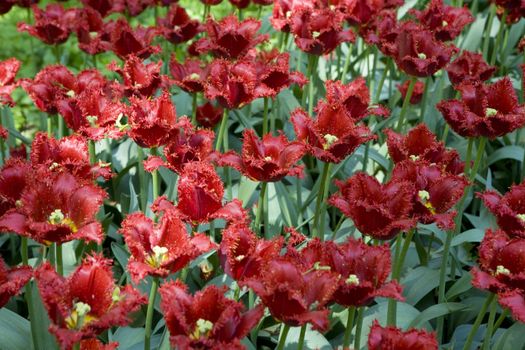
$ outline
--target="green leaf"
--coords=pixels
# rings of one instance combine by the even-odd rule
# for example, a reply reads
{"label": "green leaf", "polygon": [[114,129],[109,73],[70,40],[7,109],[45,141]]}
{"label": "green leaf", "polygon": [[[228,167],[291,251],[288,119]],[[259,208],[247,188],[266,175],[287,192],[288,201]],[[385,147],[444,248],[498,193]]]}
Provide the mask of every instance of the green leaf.
{"label": "green leaf", "polygon": [[487,159],[487,164],[490,165],[497,162],[501,160],[508,159],[515,160],[521,162],[524,156],[524,151],[522,147],[518,146],[510,145],[512,146],[507,146],[500,148],[492,153]]}
{"label": "green leaf", "polygon": [[0,308],[0,330],[1,348],[4,350],[14,350],[31,349],[32,346],[30,325],[29,321],[6,308]]}
{"label": "green leaf", "polygon": [[[303,349],[320,350],[331,350],[332,347],[326,338],[320,333],[314,330],[312,330],[310,325],[308,324],[305,335],[304,345]],[[301,327],[291,327],[287,336],[284,349],[289,350],[297,349],[298,342],[300,334]]]}
{"label": "green leaf", "polygon": [[525,333],[525,324],[517,322],[504,332],[495,344],[492,349],[496,350],[517,349],[523,349],[525,346],[525,337],[523,336]]}
{"label": "green leaf", "polygon": [[456,311],[462,310],[466,308],[466,306],[460,303],[443,303],[439,304],[433,305],[426,309],[417,316],[411,323],[409,327],[413,327],[418,328],[424,323],[436,318],[450,314]]}
{"label": "green leaf", "polygon": [[111,242],[111,249],[115,257],[121,266],[126,272],[127,269],[127,265],[130,255],[130,254],[123,245],[121,245],[115,242]]}
{"label": "green leaf", "polygon": [[142,328],[121,327],[117,329],[112,338],[112,341],[117,341],[119,344],[119,349],[128,349],[135,345],[144,341],[144,336],[145,330]]}
{"label": "green leaf", "polygon": [[453,299],[455,297],[473,288],[471,283],[472,279],[472,275],[470,273],[466,273],[452,285],[445,295],[447,300]]}
{"label": "green leaf", "polygon": [[57,348],[57,344],[54,337],[50,334],[48,330],[50,322],[47,312],[43,304],[37,285],[33,281],[32,286],[32,300],[34,308],[35,319],[31,320],[35,328],[35,337],[38,343],[34,345],[35,350],[44,350],[53,349]]}
{"label": "green leaf", "polygon": [[466,242],[481,242],[485,234],[483,230],[477,229],[472,229],[461,233],[456,236],[452,238],[451,246],[456,246],[462,244]]}
{"label": "green leaf", "polygon": [[412,305],[416,304],[425,296],[439,285],[439,270],[435,270],[425,266],[421,266],[409,271],[406,277],[402,279],[401,283],[404,285],[404,294],[406,298],[406,302]]}
{"label": "green leaf", "polygon": [[484,29],[487,18],[486,16],[478,16],[475,21],[470,27],[468,33],[464,38],[461,44],[462,49],[472,51],[476,51],[480,47],[481,41],[484,35]]}

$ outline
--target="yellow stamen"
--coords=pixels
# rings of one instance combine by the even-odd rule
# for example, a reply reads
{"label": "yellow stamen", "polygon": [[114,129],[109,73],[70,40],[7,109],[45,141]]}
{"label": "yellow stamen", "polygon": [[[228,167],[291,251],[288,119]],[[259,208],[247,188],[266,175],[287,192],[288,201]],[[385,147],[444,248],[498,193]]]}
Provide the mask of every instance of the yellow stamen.
{"label": "yellow stamen", "polygon": [[511,274],[510,270],[509,270],[502,265],[498,265],[496,271],[496,275],[500,275],[501,274],[505,275],[509,275]]}
{"label": "yellow stamen", "polygon": [[338,137],[334,135],[328,134],[326,134],[322,137],[324,138],[326,143],[325,144],[323,148],[326,150],[326,149],[330,148],[332,144],[338,141]]}
{"label": "yellow stamen", "polygon": [[486,108],[485,115],[486,117],[490,117],[494,116],[499,112],[496,109],[492,108]]}
{"label": "yellow stamen", "polygon": [[430,211],[432,215],[436,214],[436,210],[435,209],[430,201],[430,193],[424,190],[420,190],[422,191],[418,191],[418,196],[422,204]]}
{"label": "yellow stamen", "polygon": [[197,320],[194,331],[190,335],[190,339],[194,340],[198,340],[199,339],[203,336],[204,338],[208,337],[211,332],[213,328],[213,324],[211,321],[203,319],[201,319],[201,318]]}
{"label": "yellow stamen", "polygon": [[360,283],[360,281],[358,277],[354,274],[350,274],[346,281],[345,282],[350,285],[354,285],[358,286]]}

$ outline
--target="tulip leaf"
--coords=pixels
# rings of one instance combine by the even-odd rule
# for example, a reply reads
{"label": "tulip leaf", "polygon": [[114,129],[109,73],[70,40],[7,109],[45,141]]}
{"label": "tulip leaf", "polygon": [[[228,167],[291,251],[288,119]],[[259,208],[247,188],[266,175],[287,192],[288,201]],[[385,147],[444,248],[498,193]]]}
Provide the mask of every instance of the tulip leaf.
{"label": "tulip leaf", "polygon": [[406,298],[406,302],[412,305],[416,305],[421,299],[439,285],[439,270],[435,270],[425,266],[421,266],[416,268],[409,272],[405,278],[401,281],[404,286],[404,295]]}
{"label": "tulip leaf", "polygon": [[451,246],[456,246],[462,244],[466,242],[481,242],[484,236],[484,231],[480,229],[472,229],[461,233],[456,236],[452,238]]}
{"label": "tulip leaf", "polygon": [[489,155],[487,159],[487,164],[490,165],[495,163],[501,160],[508,159],[515,160],[520,162],[523,161],[524,151],[523,147],[511,145],[512,146],[507,146],[500,148]]}
{"label": "tulip leaf", "polygon": [[436,318],[458,311],[462,310],[466,308],[466,306],[460,303],[443,303],[439,304],[433,305],[421,312],[411,323],[409,327],[413,327],[418,328],[424,323]]}
{"label": "tulip leaf", "polygon": [[491,349],[497,350],[514,349],[523,349],[525,346],[525,337],[523,336],[525,332],[525,324],[516,322],[502,334],[498,340]]}
{"label": "tulip leaf", "polygon": [[[308,325],[306,331],[304,341],[304,345],[303,349],[308,349],[331,350],[332,347],[326,338],[320,333],[314,330],[312,330],[310,325]],[[291,327],[287,336],[285,344],[285,349],[290,350],[297,349],[297,347],[301,329],[301,327]]]}
{"label": "tulip leaf", "polygon": [[459,295],[473,288],[471,283],[472,279],[472,275],[470,273],[466,273],[452,285],[446,293],[446,300],[450,300]]}
{"label": "tulip leaf", "polygon": [[36,283],[32,283],[32,300],[34,309],[35,319],[30,321],[34,323],[34,327],[36,332],[35,337],[37,341],[34,348],[36,350],[44,350],[53,349],[57,348],[57,344],[54,337],[50,334],[48,330],[50,322],[47,312],[44,306]]}
{"label": "tulip leaf", "polygon": [[31,349],[32,346],[31,341],[31,333],[29,321],[6,308],[0,308],[0,330],[1,348],[5,350],[12,350]]}

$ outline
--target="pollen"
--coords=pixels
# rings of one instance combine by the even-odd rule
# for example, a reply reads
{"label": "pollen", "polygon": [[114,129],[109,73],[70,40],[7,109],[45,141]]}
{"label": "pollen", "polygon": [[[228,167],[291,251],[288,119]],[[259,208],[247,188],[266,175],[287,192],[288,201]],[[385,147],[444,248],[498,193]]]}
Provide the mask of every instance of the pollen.
{"label": "pollen", "polygon": [[499,274],[505,275],[509,275],[511,274],[510,270],[509,270],[502,265],[498,265],[496,269],[496,275],[501,275]]}
{"label": "pollen", "polygon": [[153,267],[156,268],[160,267],[168,258],[168,249],[165,247],[155,246],[153,247],[152,248],[153,254],[151,254],[145,259],[147,264],[148,264]]}
{"label": "pollen", "polygon": [[486,108],[485,112],[485,116],[487,117],[491,117],[496,115],[499,112],[496,109],[492,108]]}
{"label": "pollen", "polygon": [[272,157],[268,156],[264,157],[264,160],[268,162],[271,161],[272,161]]}
{"label": "pollen", "polygon": [[65,320],[67,328],[72,329],[81,329],[85,325],[91,322],[95,319],[93,316],[89,316],[89,312],[91,311],[91,307],[87,304],[82,302],[78,302],[73,305],[73,310],[69,316]]}
{"label": "pollen", "polygon": [[321,34],[321,33],[317,31],[313,31],[315,32],[312,32],[312,36],[314,39],[319,37]]}
{"label": "pollen", "polygon": [[198,80],[200,79],[200,75],[197,73],[193,73],[189,75],[188,74],[188,78],[191,80]]}
{"label": "pollen", "polygon": [[419,192],[418,190],[418,196],[422,204],[429,210],[432,215],[436,214],[436,210],[435,209],[430,201],[430,195],[428,191],[424,190],[420,190]]}
{"label": "pollen", "polygon": [[417,155],[410,155],[409,157],[412,161],[416,162],[415,161],[419,160],[420,157]]}
{"label": "pollen", "polygon": [[332,144],[338,141],[338,137],[334,135],[328,134],[326,134],[322,137],[324,138],[326,143],[325,142],[324,149],[326,149],[330,148]]}
{"label": "pollen", "polygon": [[52,224],[53,225],[65,225],[69,227],[73,233],[77,232],[78,228],[73,220],[65,216],[61,209],[56,209],[49,215],[48,219],[48,223]]}
{"label": "pollen", "polygon": [[73,98],[71,97],[75,97],[75,91],[71,90],[69,90],[66,94],[67,96]]}
{"label": "pollen", "polygon": [[350,274],[348,278],[345,280],[346,284],[358,286],[360,283],[360,281],[358,277],[354,274]]}
{"label": "pollen", "polygon": [[96,127],[97,125],[98,117],[96,116],[87,116],[86,118],[89,123],[91,127]]}
{"label": "pollen", "polygon": [[418,53],[418,58],[422,59],[426,59],[427,57],[425,53]]}
{"label": "pollen", "polygon": [[203,336],[204,338],[208,337],[210,333],[213,328],[213,324],[211,321],[200,318],[199,318],[196,323],[195,328],[192,334],[190,335],[190,339],[194,340],[198,340],[199,339]]}
{"label": "pollen", "polygon": [[444,20],[442,22],[442,26],[444,27],[448,26],[448,22]]}
{"label": "pollen", "polygon": [[516,218],[525,223],[525,214],[518,214],[517,213]]}

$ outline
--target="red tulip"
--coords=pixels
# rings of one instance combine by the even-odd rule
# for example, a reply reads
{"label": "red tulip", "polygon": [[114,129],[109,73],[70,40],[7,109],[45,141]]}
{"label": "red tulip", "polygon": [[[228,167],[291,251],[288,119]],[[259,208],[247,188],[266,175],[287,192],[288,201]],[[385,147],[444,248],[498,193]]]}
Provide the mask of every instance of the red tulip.
{"label": "red tulip", "polygon": [[[422,99],[425,87],[424,83],[420,81],[417,81],[414,86],[414,88],[409,102],[414,105],[419,103]],[[404,100],[406,96],[410,82],[410,80],[404,80],[406,81],[402,84],[398,84],[396,85],[398,89],[401,94],[402,99]]]}
{"label": "red tulip", "polygon": [[136,96],[149,97],[154,96],[157,90],[161,87],[162,83],[160,72],[162,65],[161,61],[154,63],[145,64],[143,60],[131,54],[126,58],[123,68],[118,67],[114,61],[109,67],[112,70],[118,73],[122,78],[124,91],[127,96],[135,95]]}
{"label": "red tulip", "polygon": [[410,329],[406,331],[393,327],[381,327],[376,319],[370,330],[368,341],[368,350],[403,350],[407,349],[428,350],[438,350],[438,343],[434,334],[423,330]]}
{"label": "red tulip", "polygon": [[263,315],[264,308],[260,305],[246,312],[243,304],[224,297],[224,291],[213,285],[207,287],[193,296],[188,293],[187,286],[179,282],[167,282],[158,289],[161,296],[161,308],[163,312],[167,327],[170,333],[170,341],[173,346],[181,350],[200,349],[214,349],[219,348],[240,350],[245,348],[240,341],[255,327]]}
{"label": "red tulip", "polygon": [[32,173],[31,165],[23,159],[13,158],[7,160],[6,164],[0,169],[0,215],[4,215],[8,210],[16,208],[18,203],[27,184],[31,171]]}
{"label": "red tulip", "polygon": [[90,339],[80,340],[80,350],[116,350],[118,347],[118,342],[113,342],[106,344],[102,343],[99,339],[94,338]]}
{"label": "red tulip", "polygon": [[486,81],[492,76],[496,69],[496,67],[488,65],[480,54],[466,50],[461,53],[461,55],[448,65],[446,70],[450,80],[455,86],[459,86],[461,83],[468,82]]}
{"label": "red tulip", "polygon": [[302,173],[303,167],[294,165],[303,157],[305,151],[305,146],[301,143],[297,141],[291,142],[282,134],[278,136],[273,136],[269,134],[264,135],[262,139],[257,138],[253,129],[245,129],[241,155],[231,151],[221,156],[218,162],[220,166],[229,166],[234,168],[246,176],[256,181],[273,182],[279,181],[286,176],[295,176],[302,177]]}
{"label": "red tulip", "polygon": [[76,15],[76,11],[72,9],[65,9],[61,4],[48,4],[44,10],[42,10],[35,5],[32,6],[32,10],[34,15],[34,24],[30,25],[26,23],[18,23],[18,31],[25,31],[37,38],[46,44],[51,45],[55,45],[63,43],[67,40],[73,28],[72,22],[75,20]]}
{"label": "red tulip", "polygon": [[183,63],[179,63],[173,55],[172,56],[169,65],[170,72],[173,78],[173,83],[188,93],[195,93],[204,91],[204,87],[207,79],[208,69],[202,61],[195,59],[188,59]]}
{"label": "red tulip", "polygon": [[105,17],[114,12],[119,12],[123,10],[123,5],[122,1],[102,0],[80,0],[86,8],[90,8],[99,12],[102,17]]}
{"label": "red tulip", "polygon": [[22,266],[9,268],[4,261],[2,257],[0,257],[0,308],[7,304],[7,303],[12,296],[17,295],[25,284],[32,278],[33,272],[30,266]]}
{"label": "red tulip", "polygon": [[466,83],[459,86],[458,89],[462,95],[462,100],[453,100],[441,101],[437,106],[445,119],[452,129],[460,135],[466,137],[487,137],[491,139],[505,135],[521,127],[525,124],[525,106],[518,103],[518,99],[515,91],[509,78],[507,77],[492,84],[472,83]]}
{"label": "red tulip", "polygon": [[165,18],[158,19],[158,25],[159,33],[163,35],[168,41],[174,44],[178,44],[189,41],[202,31],[201,26],[198,20],[192,20],[189,16],[184,8],[176,4],[172,4]]}
{"label": "red tulip", "polygon": [[121,288],[115,283],[111,269],[112,261],[99,255],[86,257],[72,274],[66,278],[58,275],[47,261],[36,270],[35,275],[43,302],[48,312],[51,323],[49,330],[57,339],[62,349],[71,349],[74,344],[84,339],[89,339],[114,326],[126,326],[131,320],[127,315],[137,310],[143,304],[147,302],[146,298],[141,295],[129,285]]}
{"label": "red tulip", "polygon": [[196,118],[199,124],[206,128],[213,128],[220,122],[223,115],[223,108],[219,106],[215,106],[209,102],[202,105],[197,107],[196,114]]}
{"label": "red tulip", "polygon": [[131,28],[127,21],[120,19],[111,24],[111,22],[107,23],[104,31],[108,33],[111,46],[111,50],[122,59],[126,59],[126,57],[132,54],[140,58],[144,59],[148,57],[152,54],[158,52],[160,48],[151,46],[151,43],[157,31],[155,28],[145,28],[140,26],[136,28]]}
{"label": "red tulip", "polygon": [[11,94],[18,85],[15,81],[15,77],[20,67],[21,63],[15,58],[11,58],[0,62],[0,105],[4,105],[13,106],[15,101],[11,98]]}

